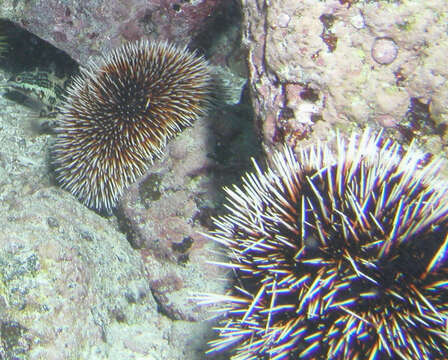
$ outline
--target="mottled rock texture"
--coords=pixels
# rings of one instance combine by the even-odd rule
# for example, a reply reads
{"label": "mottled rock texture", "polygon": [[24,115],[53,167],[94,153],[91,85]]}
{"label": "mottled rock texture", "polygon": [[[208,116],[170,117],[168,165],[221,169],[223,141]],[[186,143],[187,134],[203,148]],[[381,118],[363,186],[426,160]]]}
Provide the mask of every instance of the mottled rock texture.
{"label": "mottled rock texture", "polygon": [[131,244],[141,252],[151,288],[163,312],[173,319],[188,320],[198,320],[204,317],[203,309],[198,308],[192,300],[191,295],[198,292],[209,292],[225,284],[215,282],[217,278],[223,277],[215,266],[211,266],[208,261],[218,259],[216,246],[203,235],[212,227],[211,217],[218,214],[222,198],[222,186],[236,182],[248,166],[248,156],[254,154],[251,121],[242,121],[243,114],[214,109],[212,117],[198,120],[192,128],[187,129],[168,145],[165,156],[153,165],[148,174],[130,188],[124,198],[117,213],[123,231],[127,234]]}
{"label": "mottled rock texture", "polygon": [[115,48],[125,41],[136,40],[145,37],[152,39],[164,39],[184,44],[189,42],[204,30],[208,20],[230,2],[221,0],[193,0],[189,1],[177,0],[101,0],[97,1],[79,0],[62,1],[58,0],[34,0],[28,1],[2,0],[0,8],[0,18],[6,18],[11,20],[62,50],[66,51],[71,57],[83,64],[93,55],[97,55]]}
{"label": "mottled rock texture", "polygon": [[[219,258],[218,248],[202,234],[211,226],[211,217],[219,212],[222,185],[230,185],[247,169],[249,157],[255,153],[251,112],[243,105],[234,105],[240,100],[244,71],[244,57],[240,54],[238,16],[221,17],[221,28],[204,32],[198,28],[221,13],[190,12],[191,17],[202,15],[202,20],[187,18],[187,10],[219,6],[218,1],[178,1],[180,9],[172,2],[85,2],[63,2],[3,2],[0,11],[36,34],[65,50],[81,63],[85,63],[88,57],[115,47],[122,42],[136,37],[154,36],[187,43],[194,38],[203,45],[206,57],[221,67],[214,70],[222,73],[232,69],[232,76],[224,75],[221,79],[229,97],[212,107],[208,116],[198,121],[168,145],[164,157],[153,165],[147,175],[130,188],[113,216],[105,218],[83,206],[73,197],[58,188],[50,168],[52,136],[36,132],[36,112],[0,96],[0,200],[0,224],[4,232],[0,234],[0,303],[0,357],[24,359],[125,359],[188,360],[205,359],[206,342],[212,335],[212,322],[200,321],[209,316],[204,307],[198,307],[193,297],[202,292],[223,293],[225,275],[207,262]],[[50,55],[38,63],[26,55],[31,49],[38,52],[41,44],[37,38],[27,37],[27,46],[21,46],[21,34],[15,33],[10,39],[14,44],[2,63],[9,64],[5,73],[0,68],[0,80],[2,84],[22,67],[47,71],[60,63]],[[154,6],[151,31],[131,19],[137,16],[136,3],[146,8]],[[127,21],[138,27],[123,33]],[[57,11],[65,20],[55,17]]]}
{"label": "mottled rock texture", "polygon": [[[174,321],[162,312],[158,303],[160,295],[151,277],[162,279],[168,268],[154,268],[150,274],[146,270],[141,254],[131,247],[124,234],[120,233],[114,218],[103,218],[80,204],[71,196],[52,184],[47,164],[49,136],[35,135],[30,124],[34,115],[25,108],[0,97],[0,140],[3,145],[0,151],[0,300],[0,359],[40,359],[50,360],[73,359],[163,359],[167,360],[202,359],[209,326],[205,323]],[[194,280],[206,276],[199,268],[192,281],[197,291],[206,290],[206,286]],[[166,289],[173,281],[169,278],[169,283],[159,282],[160,289]],[[191,297],[195,293],[191,291],[184,296]]]}
{"label": "mottled rock texture", "polygon": [[438,154],[447,144],[448,103],[446,54],[448,50],[448,4],[445,0],[369,1],[312,0],[296,1],[241,0],[244,19],[244,41],[249,52],[248,56],[250,87],[258,125],[263,137],[265,149],[284,141],[296,146],[301,146],[308,141],[333,138],[335,129],[346,130],[355,126],[392,127],[396,136],[404,140],[416,138],[431,151]]}

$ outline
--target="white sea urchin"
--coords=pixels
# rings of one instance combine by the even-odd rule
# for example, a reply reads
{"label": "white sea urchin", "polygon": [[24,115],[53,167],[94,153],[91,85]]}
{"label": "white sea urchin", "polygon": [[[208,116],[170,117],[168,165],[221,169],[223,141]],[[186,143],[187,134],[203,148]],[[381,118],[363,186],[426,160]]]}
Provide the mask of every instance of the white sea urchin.
{"label": "white sea urchin", "polygon": [[336,150],[332,151],[328,145],[322,144],[301,150],[296,157],[288,147],[274,156],[273,165],[263,173],[255,162],[256,172],[245,176],[242,187],[226,188],[228,214],[215,219],[216,229],[208,236],[224,246],[229,260],[218,265],[233,269],[236,275],[235,284],[227,294],[207,294],[203,303],[220,305],[217,310],[221,317],[217,330],[220,337],[210,342],[210,352],[231,348],[234,360],[265,359],[370,359],[432,360],[448,358],[448,263],[445,255],[448,244],[448,198],[446,184],[439,179],[440,160],[429,160],[412,145],[406,152],[398,144],[367,132],[346,142],[338,138]]}

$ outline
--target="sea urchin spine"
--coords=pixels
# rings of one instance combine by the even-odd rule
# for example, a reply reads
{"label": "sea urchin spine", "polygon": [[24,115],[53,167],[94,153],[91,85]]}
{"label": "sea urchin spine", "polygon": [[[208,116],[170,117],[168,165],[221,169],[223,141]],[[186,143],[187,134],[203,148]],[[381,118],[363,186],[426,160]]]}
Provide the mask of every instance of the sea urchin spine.
{"label": "sea urchin spine", "polygon": [[103,57],[100,63],[92,63],[77,76],[68,90],[66,99],[60,110],[61,114],[56,131],[57,135],[53,151],[53,161],[57,179],[61,186],[72,193],[89,207],[110,212],[117,202],[124,189],[142,175],[154,158],[160,156],[167,141],[205,113],[208,102],[211,84],[211,78],[208,65],[204,58],[184,48],[179,48],[165,42],[142,41],[128,44]]}
{"label": "sea urchin spine", "polygon": [[430,161],[412,145],[406,152],[398,145],[366,131],[360,136],[353,136],[348,143],[340,139],[334,152],[326,145],[321,144],[302,150],[297,156],[288,148],[275,155],[272,167],[262,172],[256,164],[256,173],[245,176],[242,188],[235,187],[226,189],[228,197],[228,214],[215,220],[216,228],[210,237],[224,246],[229,260],[219,264],[235,271],[236,283],[226,295],[208,294],[202,301],[207,304],[222,304],[216,309],[221,316],[218,328],[219,337],[211,342],[211,352],[232,348],[235,360],[262,359],[370,359],[432,360],[448,358],[448,263],[446,257],[448,242],[448,202],[447,187],[438,176],[441,160]]}

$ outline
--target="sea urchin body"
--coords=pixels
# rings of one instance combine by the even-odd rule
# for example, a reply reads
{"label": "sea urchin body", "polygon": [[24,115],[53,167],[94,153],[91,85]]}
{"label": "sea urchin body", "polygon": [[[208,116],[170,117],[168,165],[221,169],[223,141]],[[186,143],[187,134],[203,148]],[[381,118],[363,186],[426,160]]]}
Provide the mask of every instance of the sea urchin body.
{"label": "sea urchin body", "polygon": [[53,151],[53,161],[57,179],[63,188],[71,192],[89,207],[99,210],[111,211],[125,188],[143,174],[152,160],[160,155],[167,141],[204,114],[207,106],[211,81],[208,65],[203,58],[188,50],[163,42],[141,42],[127,44],[105,56],[99,64],[93,63],[83,70],[73,81],[65,101],[60,110],[61,114],[56,131],[57,135]]}
{"label": "sea urchin body", "polygon": [[203,302],[209,304],[221,303],[217,310],[222,317],[218,327],[219,337],[211,342],[210,352],[231,348],[234,353],[233,359],[349,359],[353,360],[370,359],[448,359],[448,263],[445,255],[448,244],[448,197],[445,184],[438,178],[440,160],[429,161],[413,147],[404,152],[399,145],[365,132],[360,136],[354,136],[347,143],[339,139],[335,152],[323,144],[305,149],[295,156],[288,148],[275,155],[272,167],[263,173],[256,165],[256,173],[245,176],[242,188],[235,187],[226,190],[228,197],[228,214],[215,220],[216,228],[210,236],[225,247],[229,260],[219,264],[235,271],[237,284],[224,295],[207,294]]}

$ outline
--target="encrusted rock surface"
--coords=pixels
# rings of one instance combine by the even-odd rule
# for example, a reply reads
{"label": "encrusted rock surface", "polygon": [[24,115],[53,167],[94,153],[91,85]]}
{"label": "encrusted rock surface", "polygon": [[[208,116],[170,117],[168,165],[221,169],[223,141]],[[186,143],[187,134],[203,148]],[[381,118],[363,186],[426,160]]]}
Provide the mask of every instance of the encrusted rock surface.
{"label": "encrusted rock surface", "polygon": [[[249,52],[248,59],[252,96],[258,124],[262,134],[266,151],[279,142],[286,141],[296,146],[318,139],[332,138],[335,129],[347,130],[355,126],[388,126],[396,129],[396,136],[405,140],[415,137],[430,151],[437,153],[445,148],[448,119],[447,77],[446,54],[448,50],[447,14],[448,4],[445,0],[421,1],[417,0],[401,1],[344,1],[336,0],[316,1],[312,0],[296,1],[241,0],[244,18],[244,40]],[[427,116],[414,117],[418,111],[412,105],[427,109]]]}
{"label": "encrusted rock surface", "polygon": [[214,0],[189,1],[177,0],[101,0],[97,1],[79,0],[48,0],[42,1],[36,0],[28,1],[2,0],[0,8],[0,18],[7,18],[19,24],[28,30],[62,50],[66,51],[72,58],[84,65],[92,55],[98,55],[115,48],[125,41],[136,40],[143,37],[163,39],[180,43],[188,43],[201,32],[213,16],[232,1]]}
{"label": "encrusted rock surface", "polygon": [[[174,321],[160,309],[157,290],[151,277],[162,279],[168,268],[153,268],[151,275],[147,272],[141,254],[132,248],[113,217],[106,219],[83,206],[70,195],[52,184],[47,165],[49,136],[35,134],[30,123],[34,115],[22,107],[0,97],[0,140],[3,144],[0,154],[0,287],[0,357],[4,359],[43,359],[47,360],[76,359],[164,359],[169,360],[202,359],[206,340],[210,331],[210,324],[203,322]],[[196,278],[208,277],[201,282],[196,281],[185,296],[189,298],[198,292],[206,290],[211,281],[204,269],[197,269]],[[165,290],[172,278],[159,282],[160,288]]]}
{"label": "encrusted rock surface", "polygon": [[[218,258],[216,245],[203,235],[212,227],[211,217],[218,213],[222,199],[222,186],[236,182],[248,167],[248,154],[254,154],[251,121],[241,121],[240,114],[215,109],[213,118],[199,119],[192,128],[187,129],[168,145],[165,156],[154,164],[146,176],[132,186],[122,200],[118,215],[123,230],[128,236],[129,242],[141,252],[151,287],[162,311],[172,319],[189,320],[201,320],[204,315],[191,299],[191,295],[198,292],[220,292],[225,284],[214,280],[223,276],[217,267],[210,265],[207,261]],[[220,144],[226,148],[221,150]]]}

